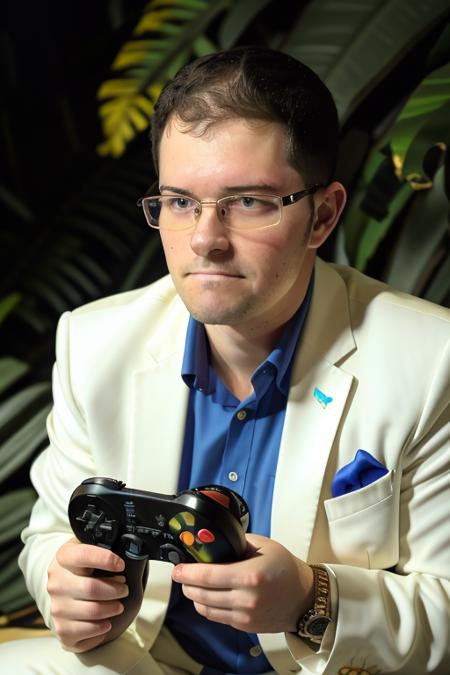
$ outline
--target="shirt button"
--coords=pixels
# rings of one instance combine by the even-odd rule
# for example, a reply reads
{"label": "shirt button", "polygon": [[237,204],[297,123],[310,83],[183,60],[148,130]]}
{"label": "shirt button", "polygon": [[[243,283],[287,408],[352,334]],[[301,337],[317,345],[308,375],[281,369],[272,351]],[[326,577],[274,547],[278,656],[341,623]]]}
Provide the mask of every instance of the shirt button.
{"label": "shirt button", "polygon": [[235,482],[237,481],[239,477],[237,473],[233,471],[232,471],[228,473],[228,479],[233,482]]}
{"label": "shirt button", "polygon": [[258,645],[255,645],[250,648],[249,652],[252,657],[256,657],[260,656],[262,652],[262,648]]}
{"label": "shirt button", "polygon": [[238,420],[241,421],[245,420],[247,416],[247,411],[245,410],[240,410],[236,415]]}

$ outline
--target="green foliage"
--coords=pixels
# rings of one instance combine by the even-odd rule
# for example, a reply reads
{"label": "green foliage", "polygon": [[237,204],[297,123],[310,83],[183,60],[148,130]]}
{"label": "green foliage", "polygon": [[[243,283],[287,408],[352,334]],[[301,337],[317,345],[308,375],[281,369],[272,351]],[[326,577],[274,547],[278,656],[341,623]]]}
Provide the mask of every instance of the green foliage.
{"label": "green foliage", "polygon": [[214,51],[214,45],[203,33],[212,21],[229,3],[225,0],[216,0],[212,3],[205,0],[152,0],[146,7],[133,32],[133,39],[122,46],[111,67],[116,77],[105,82],[99,89],[98,98],[102,103],[99,110],[106,140],[97,148],[101,155],[122,156],[128,143],[139,133],[147,130],[154,105],[164,83],[173,77],[179,68],[194,56],[198,56]]}

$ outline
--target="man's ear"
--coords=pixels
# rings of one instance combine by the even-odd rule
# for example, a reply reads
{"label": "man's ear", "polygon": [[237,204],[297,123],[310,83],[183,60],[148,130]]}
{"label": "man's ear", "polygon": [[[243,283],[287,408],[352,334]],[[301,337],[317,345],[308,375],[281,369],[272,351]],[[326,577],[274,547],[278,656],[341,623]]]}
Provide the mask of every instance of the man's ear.
{"label": "man's ear", "polygon": [[309,248],[316,249],[320,247],[326,240],[337,224],[346,202],[347,196],[345,188],[341,183],[334,181],[325,188],[319,191],[314,195],[315,207],[315,221],[312,227],[308,243]]}

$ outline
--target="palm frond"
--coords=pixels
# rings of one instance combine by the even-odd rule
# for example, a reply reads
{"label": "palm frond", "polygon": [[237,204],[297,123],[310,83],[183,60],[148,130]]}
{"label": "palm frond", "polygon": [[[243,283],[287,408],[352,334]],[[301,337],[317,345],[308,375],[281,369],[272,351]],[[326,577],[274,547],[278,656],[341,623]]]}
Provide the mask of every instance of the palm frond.
{"label": "palm frond", "polygon": [[345,122],[362,101],[428,33],[449,15],[449,6],[447,0],[431,0],[426,3],[412,3],[408,0],[367,0],[363,2],[341,3],[331,3],[327,0],[315,0],[308,4],[290,33],[280,47],[306,63],[318,73],[332,91],[339,111],[341,121]]}
{"label": "palm frond", "polygon": [[203,33],[214,18],[228,6],[230,0],[216,0],[212,2],[205,0],[153,0],[146,7],[134,30],[133,39],[122,46],[112,65],[112,72],[118,75],[103,83],[98,92],[98,99],[103,102],[99,109],[105,140],[97,148],[98,154],[118,157],[123,154],[129,142],[148,127],[155,103],[165,82],[174,76],[177,71],[193,55],[201,55],[215,50],[215,46]]}
{"label": "palm frond", "polygon": [[414,187],[430,186],[430,181],[434,177],[426,172],[427,165],[424,160],[429,150],[438,144],[442,144],[443,152],[447,149],[450,143],[450,64],[446,64],[426,77],[408,100],[399,115],[391,135],[391,145],[395,164],[399,175],[412,183]]}

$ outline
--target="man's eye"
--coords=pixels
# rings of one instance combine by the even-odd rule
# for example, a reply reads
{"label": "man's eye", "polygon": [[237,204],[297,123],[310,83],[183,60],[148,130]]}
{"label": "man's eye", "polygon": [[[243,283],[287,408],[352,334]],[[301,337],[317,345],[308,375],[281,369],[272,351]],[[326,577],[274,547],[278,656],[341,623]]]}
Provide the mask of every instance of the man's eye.
{"label": "man's eye", "polygon": [[258,201],[254,197],[248,196],[243,196],[241,199],[241,205],[246,208],[251,208],[256,206]]}
{"label": "man's eye", "polygon": [[192,207],[192,201],[184,197],[177,197],[171,199],[170,202],[171,207],[176,209],[180,209],[183,210]]}

